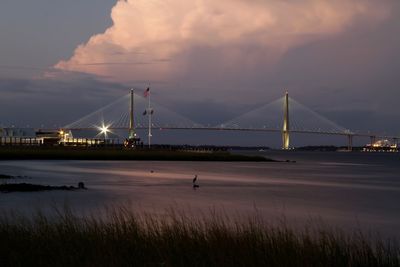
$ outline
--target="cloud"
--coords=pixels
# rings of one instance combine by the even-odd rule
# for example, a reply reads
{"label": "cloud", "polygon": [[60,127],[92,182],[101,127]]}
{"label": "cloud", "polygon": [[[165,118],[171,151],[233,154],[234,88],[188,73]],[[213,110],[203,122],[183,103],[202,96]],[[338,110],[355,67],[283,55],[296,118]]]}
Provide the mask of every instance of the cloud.
{"label": "cloud", "polygon": [[262,0],[194,0],[190,1],[176,0],[127,0],[117,2],[111,13],[113,25],[103,33],[92,36],[87,43],[79,45],[70,59],[61,61],[54,67],[63,70],[83,72],[107,77],[115,81],[145,80],[152,81],[170,81],[175,82],[189,76],[196,80],[204,80],[208,73],[210,79],[222,76],[226,79],[239,73],[257,71],[261,72],[269,69],[291,48],[340,33],[351,27],[352,22],[364,17],[368,23],[374,23],[388,16],[390,8],[389,2],[361,1],[356,0],[338,1],[303,0],[294,1]]}

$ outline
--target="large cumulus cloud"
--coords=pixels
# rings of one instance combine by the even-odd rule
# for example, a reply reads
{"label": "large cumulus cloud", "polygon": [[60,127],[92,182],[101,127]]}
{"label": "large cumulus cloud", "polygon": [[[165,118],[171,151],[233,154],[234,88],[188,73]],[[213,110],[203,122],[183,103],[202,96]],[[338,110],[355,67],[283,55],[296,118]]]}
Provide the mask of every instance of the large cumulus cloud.
{"label": "large cumulus cloud", "polygon": [[140,80],[147,81],[177,81],[189,76],[191,80],[229,79],[240,74],[268,71],[289,49],[312,41],[328,37],[344,31],[355,21],[365,18],[370,24],[381,20],[389,14],[389,2],[363,1],[354,0],[338,1],[304,0],[289,1],[271,0],[190,0],[127,0],[117,2],[112,11],[113,26],[107,29],[104,33],[92,36],[87,43],[78,46],[70,59],[57,63],[56,68],[64,70],[84,72],[103,76],[113,80],[122,81]]}

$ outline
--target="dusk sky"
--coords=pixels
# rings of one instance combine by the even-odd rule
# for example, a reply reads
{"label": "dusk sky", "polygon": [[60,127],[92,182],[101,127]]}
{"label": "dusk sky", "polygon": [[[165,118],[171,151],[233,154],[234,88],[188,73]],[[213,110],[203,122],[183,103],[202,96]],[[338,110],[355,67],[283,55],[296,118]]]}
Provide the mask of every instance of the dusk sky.
{"label": "dusk sky", "polygon": [[200,123],[218,124],[281,97],[287,89],[293,98],[344,127],[354,130],[373,130],[400,135],[399,113],[400,79],[400,1],[374,1],[352,0],[334,1],[312,0],[281,1],[267,0],[151,0],[138,0],[114,1],[110,0],[60,1],[41,0],[31,1],[3,0],[0,7],[0,123],[5,126],[13,124],[18,126],[65,125],[127,93],[129,88],[144,89],[150,82],[154,100]]}

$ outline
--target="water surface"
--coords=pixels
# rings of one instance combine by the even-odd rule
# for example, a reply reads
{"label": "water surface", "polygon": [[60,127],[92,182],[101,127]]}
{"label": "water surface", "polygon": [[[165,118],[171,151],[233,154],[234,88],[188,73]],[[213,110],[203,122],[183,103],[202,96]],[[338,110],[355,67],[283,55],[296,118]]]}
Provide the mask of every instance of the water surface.
{"label": "water surface", "polygon": [[[122,204],[132,208],[154,212],[162,212],[171,207],[178,207],[196,212],[212,209],[222,210],[230,216],[254,214],[255,210],[267,218],[282,218],[283,214],[290,224],[300,225],[312,219],[319,218],[330,225],[347,229],[358,228],[376,230],[386,235],[393,236],[400,232],[400,158],[399,154],[394,154],[311,152],[290,152],[269,151],[265,152],[240,152],[244,153],[259,154],[276,159],[297,161],[294,163],[260,163],[180,162],[126,161],[6,161],[0,162],[0,173],[30,177],[8,182],[24,182],[55,185],[75,185],[82,180],[90,190],[84,191],[62,191],[23,193],[0,193],[0,209],[30,212],[36,209],[49,209],[53,206],[67,205],[81,212],[92,212],[106,205],[117,205]],[[192,179],[197,174],[200,187],[197,191],[192,189]]]}

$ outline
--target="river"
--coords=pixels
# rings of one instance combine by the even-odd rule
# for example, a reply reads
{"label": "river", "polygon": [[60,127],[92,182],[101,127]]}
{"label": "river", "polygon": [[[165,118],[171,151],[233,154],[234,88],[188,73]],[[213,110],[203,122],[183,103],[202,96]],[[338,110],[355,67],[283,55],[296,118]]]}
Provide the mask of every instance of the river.
{"label": "river", "polygon": [[[28,213],[38,210],[52,211],[55,207],[66,205],[77,212],[92,213],[107,206],[124,205],[136,210],[161,213],[170,208],[177,208],[195,213],[201,211],[206,213],[210,210],[223,210],[227,216],[245,216],[257,213],[268,219],[279,220],[284,217],[290,224],[299,225],[310,222],[322,221],[331,226],[346,229],[358,229],[377,231],[387,236],[399,236],[400,231],[400,153],[297,152],[267,151],[263,152],[245,151],[239,153],[263,155],[270,158],[294,161],[290,163],[252,162],[175,162],[133,161],[0,161],[0,174],[5,174],[24,177],[7,182],[24,182],[51,185],[75,185],[82,180],[88,189],[80,191],[57,191],[26,193],[0,193],[0,210]],[[192,178],[197,174],[199,187],[196,191],[192,187]]]}

